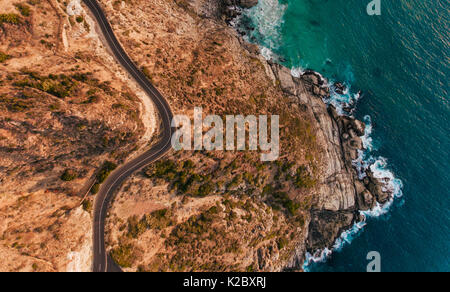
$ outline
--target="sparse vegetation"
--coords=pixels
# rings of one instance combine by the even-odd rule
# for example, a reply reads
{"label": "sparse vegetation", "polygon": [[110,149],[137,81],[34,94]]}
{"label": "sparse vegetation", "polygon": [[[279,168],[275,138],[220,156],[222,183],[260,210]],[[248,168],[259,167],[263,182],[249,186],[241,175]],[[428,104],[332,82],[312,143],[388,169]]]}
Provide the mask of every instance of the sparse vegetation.
{"label": "sparse vegetation", "polygon": [[31,15],[31,10],[29,6],[23,3],[17,3],[19,4],[15,4],[16,8],[18,9],[22,16],[23,16],[27,17]]}
{"label": "sparse vegetation", "polygon": [[103,183],[110,174],[111,172],[117,168],[117,165],[114,163],[109,161],[105,161],[103,165],[97,176],[97,182],[99,183]]}
{"label": "sparse vegetation", "polygon": [[88,199],[87,199],[85,200],[84,200],[82,205],[83,209],[84,210],[89,213],[91,213],[93,208],[93,204],[92,200]]}
{"label": "sparse vegetation", "polygon": [[290,199],[288,194],[286,192],[276,191],[274,187],[271,185],[266,185],[263,190],[263,195],[267,196],[267,199],[270,204],[277,210],[280,206],[286,209],[291,216],[295,214],[300,207],[300,204]]}
{"label": "sparse vegetation", "polygon": [[22,21],[19,15],[11,13],[7,14],[0,14],[0,25],[4,24],[5,23],[17,25],[22,23]]}
{"label": "sparse vegetation", "polygon": [[70,169],[66,169],[61,176],[61,180],[68,182],[74,180],[78,177],[78,173],[74,170]]}
{"label": "sparse vegetation", "polygon": [[114,163],[109,161],[106,161],[102,166],[97,175],[96,179],[96,183],[92,186],[91,191],[92,194],[97,194],[100,189],[100,185],[105,181],[112,171],[114,171],[117,167],[118,166]]}
{"label": "sparse vegetation", "polygon": [[110,254],[113,259],[118,265],[122,267],[127,268],[131,267],[136,259],[135,248],[132,244],[124,244],[112,250]]}
{"label": "sparse vegetation", "polygon": [[146,67],[141,67],[141,70],[143,73],[148,79],[150,81],[153,83],[153,79],[149,69]]}
{"label": "sparse vegetation", "polygon": [[32,107],[32,101],[29,100],[20,95],[16,97],[3,94],[2,96],[1,94],[0,104],[5,104],[7,109],[12,112],[23,112]]}
{"label": "sparse vegetation", "polygon": [[13,57],[4,53],[5,52],[0,52],[0,63],[2,63],[12,58]]}
{"label": "sparse vegetation", "polygon": [[135,216],[128,218],[128,230],[127,237],[136,239],[147,230],[152,229],[162,230],[169,226],[173,226],[175,223],[172,212],[167,209],[163,209],[152,212],[151,214],[143,216],[140,220]]}
{"label": "sparse vegetation", "polygon": [[297,170],[296,175],[294,178],[294,183],[297,188],[304,188],[309,189],[315,186],[317,181],[311,176],[309,172],[305,166],[300,166]]}
{"label": "sparse vegetation", "polygon": [[172,188],[179,194],[186,194],[195,197],[204,197],[213,194],[216,189],[216,184],[212,181],[213,177],[211,175],[198,173],[194,171],[194,166],[192,161],[186,161],[182,164],[179,164],[171,160],[163,160],[155,163],[155,165],[150,167],[145,170],[145,174],[150,178],[154,178],[163,179],[170,183]]}
{"label": "sparse vegetation", "polygon": [[282,237],[278,239],[277,244],[279,249],[281,250],[287,246],[289,242],[287,238],[283,237]]}
{"label": "sparse vegetation", "polygon": [[57,75],[51,74],[45,77],[38,74],[34,72],[23,72],[28,76],[21,80],[14,82],[13,85],[19,87],[29,87],[37,89],[60,98],[64,98],[67,97],[74,91],[77,84],[73,79],[63,74]]}

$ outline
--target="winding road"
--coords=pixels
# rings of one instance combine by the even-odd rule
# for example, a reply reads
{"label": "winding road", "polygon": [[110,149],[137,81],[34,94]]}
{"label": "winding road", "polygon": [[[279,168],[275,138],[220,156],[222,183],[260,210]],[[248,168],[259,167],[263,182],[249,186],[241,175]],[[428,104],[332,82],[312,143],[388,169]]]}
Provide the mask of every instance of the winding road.
{"label": "winding road", "polygon": [[151,99],[159,113],[162,123],[162,133],[160,141],[148,151],[123,165],[114,171],[102,185],[96,197],[94,209],[93,241],[94,247],[93,272],[120,272],[121,270],[109,256],[106,252],[105,241],[104,237],[105,231],[105,223],[108,207],[113,197],[114,192],[119,189],[123,182],[134,173],[140,170],[164,156],[171,148],[171,138],[173,131],[171,127],[171,123],[173,116],[169,104],[131,60],[126,53],[115,36],[113,31],[99,3],[95,0],[82,0],[89,9],[95,18],[101,31],[117,61],[122,65],[142,88]]}

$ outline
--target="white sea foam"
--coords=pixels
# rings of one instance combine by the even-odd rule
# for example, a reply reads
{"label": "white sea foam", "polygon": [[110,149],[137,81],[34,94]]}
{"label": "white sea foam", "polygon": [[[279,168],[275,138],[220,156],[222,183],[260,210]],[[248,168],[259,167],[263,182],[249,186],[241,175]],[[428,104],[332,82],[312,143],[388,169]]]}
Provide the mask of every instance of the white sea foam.
{"label": "white sea foam", "polygon": [[292,68],[291,70],[291,74],[293,77],[300,78],[305,72],[305,70],[301,67],[295,67],[297,68]]}
{"label": "white sea foam", "polygon": [[402,188],[403,190],[403,184],[401,180],[396,178],[392,171],[388,169],[387,158],[379,157],[370,167],[371,170],[375,178],[385,183],[384,189],[383,190],[388,192],[392,194],[396,198],[401,198],[403,195]]}
{"label": "white sea foam", "polygon": [[335,107],[339,115],[347,115],[351,116],[356,109],[356,103],[360,100],[361,96],[360,92],[356,93],[352,93],[350,84],[346,82],[344,83],[345,89],[343,93],[339,93],[338,90],[333,81],[328,82],[330,91],[330,97],[324,99],[325,104],[331,105]]}
{"label": "white sea foam", "polygon": [[265,60],[270,61],[274,61],[278,60],[278,56],[277,55],[273,53],[273,51],[265,47],[260,47],[260,52],[262,56],[263,56]]}
{"label": "white sea foam", "polygon": [[362,138],[364,149],[367,149],[369,152],[373,150],[373,138],[371,137],[373,129],[372,121],[370,116],[368,115],[367,114],[364,118],[365,125],[366,125],[365,129],[365,133],[363,137]]}
{"label": "white sea foam", "polygon": [[307,268],[309,264],[314,263],[316,263],[325,262],[332,253],[332,250],[325,248],[326,249],[316,251],[316,253],[312,254],[311,254],[307,252],[305,256],[305,264],[303,267],[303,268],[306,272],[308,268]]}
{"label": "white sea foam", "polygon": [[353,165],[357,171],[359,179],[362,180],[367,176],[366,172],[369,168],[371,164],[375,163],[375,159],[370,155],[374,148],[373,142],[373,138],[371,137],[373,129],[371,117],[367,115],[363,118],[366,126],[364,135],[361,137],[363,144],[364,150],[358,150],[358,158],[352,162]]}
{"label": "white sea foam", "polygon": [[283,24],[283,18],[287,5],[281,4],[280,5],[279,0],[260,0],[256,6],[249,9],[243,11],[243,14],[250,18],[255,26],[256,31],[253,34],[257,33],[261,38],[262,36],[263,45],[268,48],[273,49],[277,48],[281,43],[281,38],[280,34],[281,28]]}

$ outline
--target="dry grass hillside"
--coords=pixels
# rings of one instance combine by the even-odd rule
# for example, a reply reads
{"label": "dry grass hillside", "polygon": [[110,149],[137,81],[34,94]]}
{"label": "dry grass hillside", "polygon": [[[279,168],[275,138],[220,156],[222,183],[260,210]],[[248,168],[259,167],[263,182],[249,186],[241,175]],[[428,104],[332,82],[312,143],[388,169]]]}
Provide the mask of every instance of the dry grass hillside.
{"label": "dry grass hillside", "polygon": [[112,58],[102,45],[88,17],[84,14],[71,16],[66,13],[66,4],[51,0],[38,0],[22,1],[0,0],[0,252],[2,259],[0,271],[43,271],[90,270],[92,258],[91,215],[92,196],[80,207],[81,197],[95,178],[95,174],[109,161],[111,166],[121,162],[138,148],[148,143],[154,129],[154,118],[151,111],[152,105],[145,105],[139,100],[145,97]]}
{"label": "dry grass hillside", "polygon": [[101,1],[119,39],[132,58],[144,71],[168,100],[176,114],[183,113],[192,115],[194,107],[202,106],[205,114],[280,115],[281,133],[281,157],[277,162],[261,163],[257,152],[173,152],[167,157],[126,182],[112,205],[107,227],[110,252],[116,262],[129,271],[266,271],[282,269],[296,249],[304,245],[309,214],[315,195],[315,188],[320,152],[315,139],[313,117],[280,89],[279,81],[269,79],[267,64],[250,52],[256,48],[245,49],[234,31],[219,20],[198,16],[187,1],[154,1],[129,0],[120,2]]}

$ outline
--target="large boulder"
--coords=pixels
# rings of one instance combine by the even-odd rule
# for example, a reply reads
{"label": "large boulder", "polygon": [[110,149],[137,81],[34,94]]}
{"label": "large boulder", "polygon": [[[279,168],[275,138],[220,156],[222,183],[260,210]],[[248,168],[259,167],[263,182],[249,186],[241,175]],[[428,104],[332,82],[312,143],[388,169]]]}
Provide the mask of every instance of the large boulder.
{"label": "large boulder", "polygon": [[375,196],[377,201],[381,204],[384,204],[388,202],[391,196],[390,192],[386,192],[382,189],[384,189],[384,183],[376,178],[374,177],[372,172],[368,171],[367,176],[368,174],[367,180],[365,180],[366,186],[369,191]]}
{"label": "large boulder", "polygon": [[364,185],[361,181],[357,181],[355,182],[355,186],[357,197],[358,210],[359,209],[364,211],[372,209],[375,205],[375,198],[372,194]]}
{"label": "large boulder", "polygon": [[356,132],[358,136],[364,136],[365,132],[365,130],[366,126],[364,122],[360,121],[361,120],[354,119],[352,125],[352,127]]}
{"label": "large boulder", "polygon": [[309,231],[307,243],[307,248],[309,252],[313,253],[326,247],[330,248],[334,246],[335,241],[340,235],[345,230],[352,226],[355,217],[353,212],[338,212],[322,210],[313,211],[311,215],[311,222],[309,226]]}
{"label": "large boulder", "polygon": [[343,94],[344,94],[347,89],[347,87],[342,83],[338,82],[334,84],[335,92],[342,95]]}

